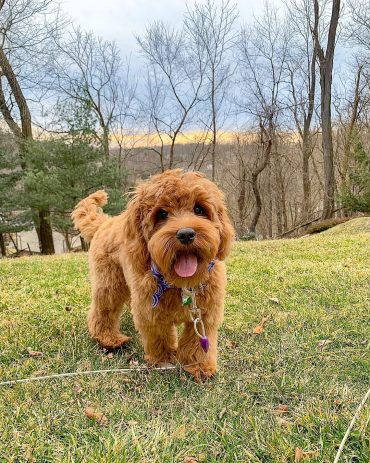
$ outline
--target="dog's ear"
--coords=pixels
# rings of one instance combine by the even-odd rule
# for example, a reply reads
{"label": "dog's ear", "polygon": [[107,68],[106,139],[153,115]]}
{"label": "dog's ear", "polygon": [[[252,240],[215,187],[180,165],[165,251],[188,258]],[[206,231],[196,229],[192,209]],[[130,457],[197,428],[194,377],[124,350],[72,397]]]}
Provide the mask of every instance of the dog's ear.
{"label": "dog's ear", "polygon": [[222,204],[218,211],[218,214],[221,225],[220,229],[220,233],[221,239],[217,256],[218,260],[223,260],[227,257],[230,252],[231,246],[234,239],[235,234],[233,226],[232,226],[225,207],[223,201]]}
{"label": "dog's ear", "polygon": [[150,266],[150,256],[147,248],[147,244],[143,232],[143,210],[140,199],[140,195],[138,192],[135,197],[129,202],[126,212],[127,216],[126,228],[127,248],[128,252],[132,257],[132,264],[135,270],[139,273],[144,273]]}

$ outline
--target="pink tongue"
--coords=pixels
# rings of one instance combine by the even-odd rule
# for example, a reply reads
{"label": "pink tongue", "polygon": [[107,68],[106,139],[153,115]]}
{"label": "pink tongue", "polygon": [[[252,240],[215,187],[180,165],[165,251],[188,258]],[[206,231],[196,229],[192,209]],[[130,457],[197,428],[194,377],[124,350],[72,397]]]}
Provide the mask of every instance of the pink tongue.
{"label": "pink tongue", "polygon": [[195,274],[198,265],[197,258],[195,255],[183,255],[177,259],[174,266],[175,271],[179,277],[189,277]]}

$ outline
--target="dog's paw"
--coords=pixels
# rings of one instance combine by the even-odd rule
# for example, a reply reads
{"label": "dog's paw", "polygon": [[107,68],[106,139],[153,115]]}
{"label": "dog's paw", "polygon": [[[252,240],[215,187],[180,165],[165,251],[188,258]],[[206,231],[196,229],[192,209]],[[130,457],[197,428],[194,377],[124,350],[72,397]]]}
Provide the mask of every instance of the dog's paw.
{"label": "dog's paw", "polygon": [[210,365],[204,364],[200,364],[202,365],[187,366],[183,366],[184,370],[191,374],[196,382],[202,382],[208,379],[208,378],[212,378],[216,373],[217,371],[217,367],[216,365],[208,364]]}
{"label": "dog's paw", "polygon": [[99,342],[102,347],[109,350],[116,350],[122,347],[126,344],[131,340],[131,338],[125,335],[121,334],[117,335],[108,335],[103,338],[99,339]]}

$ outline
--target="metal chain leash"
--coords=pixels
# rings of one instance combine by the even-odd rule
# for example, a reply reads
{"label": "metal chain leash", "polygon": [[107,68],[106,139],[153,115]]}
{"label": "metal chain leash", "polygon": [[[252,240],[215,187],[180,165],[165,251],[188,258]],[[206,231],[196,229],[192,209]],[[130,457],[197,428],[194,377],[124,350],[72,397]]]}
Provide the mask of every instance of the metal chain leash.
{"label": "metal chain leash", "polygon": [[184,307],[189,306],[189,313],[190,319],[193,323],[195,333],[200,339],[200,343],[202,348],[204,352],[208,352],[209,346],[209,342],[208,338],[205,333],[205,329],[201,313],[201,309],[197,306],[196,301],[196,292],[192,289],[182,288],[182,302]]}

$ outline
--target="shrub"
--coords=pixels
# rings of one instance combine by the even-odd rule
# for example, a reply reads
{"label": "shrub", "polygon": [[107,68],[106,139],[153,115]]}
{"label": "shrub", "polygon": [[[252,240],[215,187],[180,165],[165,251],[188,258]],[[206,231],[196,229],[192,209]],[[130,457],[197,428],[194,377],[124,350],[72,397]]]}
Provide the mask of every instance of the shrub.
{"label": "shrub", "polygon": [[247,232],[239,238],[242,241],[252,241],[257,240],[257,236],[255,232]]}

